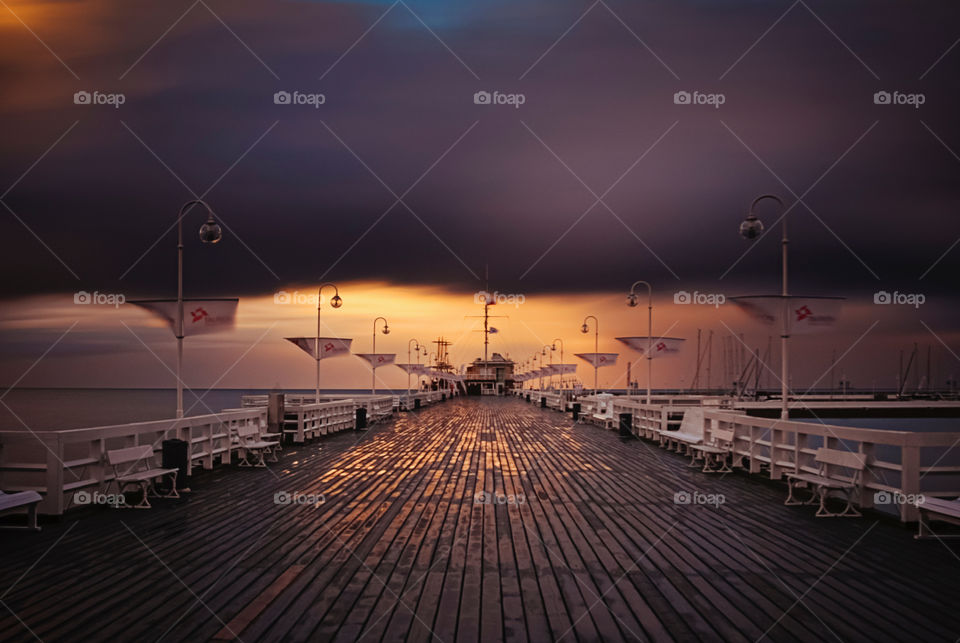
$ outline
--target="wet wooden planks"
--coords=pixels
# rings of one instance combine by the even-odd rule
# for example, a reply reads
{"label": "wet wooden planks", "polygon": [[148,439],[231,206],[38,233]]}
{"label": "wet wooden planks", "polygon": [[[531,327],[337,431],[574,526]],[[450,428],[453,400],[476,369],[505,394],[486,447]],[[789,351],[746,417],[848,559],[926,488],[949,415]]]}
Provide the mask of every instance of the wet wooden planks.
{"label": "wet wooden planks", "polygon": [[[198,476],[189,501],[160,503],[150,512],[95,510],[47,527],[39,534],[3,534],[0,627],[4,640],[144,639],[278,641],[283,640],[390,641],[695,640],[778,641],[896,639],[957,640],[960,618],[951,607],[958,592],[956,551],[936,542],[914,542],[908,530],[871,520],[817,521],[806,508],[784,507],[782,489],[740,475],[710,476],[686,467],[686,459],[590,425],[573,426],[569,417],[509,399],[467,399],[427,408],[365,433],[342,435],[287,450],[272,471],[221,469]],[[723,504],[675,504],[675,495],[699,493]]]}

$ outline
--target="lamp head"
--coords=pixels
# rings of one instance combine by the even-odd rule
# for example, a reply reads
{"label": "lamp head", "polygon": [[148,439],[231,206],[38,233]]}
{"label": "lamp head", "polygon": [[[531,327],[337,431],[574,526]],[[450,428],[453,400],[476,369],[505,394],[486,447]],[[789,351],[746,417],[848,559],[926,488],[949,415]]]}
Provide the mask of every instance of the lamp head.
{"label": "lamp head", "polygon": [[199,228],[199,236],[201,241],[206,244],[216,244],[222,239],[222,230],[220,225],[215,220],[212,214],[210,214],[206,222]]}
{"label": "lamp head", "polygon": [[389,334],[390,332],[389,326],[385,325],[382,330],[382,333],[385,335]]}
{"label": "lamp head", "polygon": [[638,298],[636,294],[631,291],[627,296],[627,305],[630,307],[636,307],[638,304]]}
{"label": "lamp head", "polygon": [[750,240],[756,239],[763,232],[764,228],[762,223],[752,212],[741,224],[739,228],[740,233],[745,239]]}
{"label": "lamp head", "polygon": [[339,308],[342,306],[343,302],[342,298],[336,293],[333,298],[329,301],[332,308]]}
{"label": "lamp head", "polygon": [[589,328],[585,321],[581,327],[581,332],[585,334],[589,332]]}

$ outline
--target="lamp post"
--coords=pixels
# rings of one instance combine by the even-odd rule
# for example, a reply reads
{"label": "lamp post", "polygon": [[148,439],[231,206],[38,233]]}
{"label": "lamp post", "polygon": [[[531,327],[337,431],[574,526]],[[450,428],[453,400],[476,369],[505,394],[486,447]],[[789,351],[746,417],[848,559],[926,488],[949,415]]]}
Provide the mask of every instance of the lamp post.
{"label": "lamp post", "polygon": [[589,332],[589,327],[587,323],[588,320],[593,319],[595,331],[595,342],[594,365],[595,376],[594,379],[594,395],[598,394],[598,344],[599,324],[597,319],[594,315],[589,315],[583,319],[584,321],[581,327],[581,332],[585,334]]}
{"label": "lamp post", "polygon": [[318,287],[317,322],[317,328],[315,340],[316,375],[315,386],[315,402],[319,404],[320,398],[320,361],[321,357],[320,344],[321,319],[320,318],[322,292],[325,287],[332,287],[335,293],[330,302],[331,307],[336,309],[342,307],[342,300],[339,295],[337,286],[329,282],[325,282]]}
{"label": "lamp post", "polygon": [[[416,344],[417,365],[419,366],[421,346],[420,342],[417,339],[413,338],[408,341],[408,360],[407,364],[408,368],[411,364],[411,345]],[[410,384],[410,371],[408,370],[407,397],[409,403],[409,398],[411,389]],[[418,374],[418,390],[419,388],[419,372]]]}
{"label": "lamp post", "polygon": [[177,358],[176,372],[177,386],[177,401],[176,418],[183,418],[183,384],[181,376],[182,369],[184,326],[183,273],[183,227],[182,222],[185,215],[191,207],[198,204],[203,206],[207,212],[207,220],[199,230],[199,236],[202,243],[207,244],[216,244],[222,239],[222,229],[215,221],[212,210],[206,202],[197,199],[186,202],[180,209],[177,220],[178,234],[177,318],[176,322]]}
{"label": "lamp post", "polygon": [[[789,332],[788,257],[787,214],[785,210],[781,220],[782,227],[781,256],[782,286],[781,290],[782,306],[781,314],[782,320],[781,346],[781,420],[789,420],[788,389],[789,355],[788,346]],[[752,202],[747,218],[740,225],[739,229],[742,236],[751,241],[759,237],[763,231],[764,226],[754,213],[755,206],[764,199],[774,200],[783,209],[783,201],[775,195],[766,194],[758,197]]]}
{"label": "lamp post", "polygon": [[635,308],[638,304],[638,299],[635,291],[638,285],[645,285],[648,291],[648,338],[646,354],[647,366],[647,381],[646,404],[651,404],[652,361],[652,289],[649,283],[645,281],[639,280],[633,284],[627,297],[627,305]]}
{"label": "lamp post", "polygon": [[564,389],[564,382],[563,378],[564,372],[563,342],[561,338],[555,338],[552,343],[551,347],[551,351],[556,351],[556,343],[559,342],[560,344],[560,386],[561,394]]}
{"label": "lamp post", "polygon": [[[373,354],[376,355],[376,334],[377,322],[381,320],[385,323],[382,329],[382,333],[386,336],[390,332],[387,320],[383,317],[377,317],[373,322],[373,331],[372,335],[373,339],[372,343],[373,345]],[[371,362],[372,370],[371,394],[375,395],[376,374],[375,376],[376,367],[375,363]]]}
{"label": "lamp post", "polygon": [[[548,388],[552,385],[552,357],[554,351],[550,350],[549,355],[549,361],[550,371],[551,371],[548,375],[548,380],[547,384]],[[548,349],[552,349],[550,345],[544,345],[541,351],[542,356],[546,356],[548,353]]]}

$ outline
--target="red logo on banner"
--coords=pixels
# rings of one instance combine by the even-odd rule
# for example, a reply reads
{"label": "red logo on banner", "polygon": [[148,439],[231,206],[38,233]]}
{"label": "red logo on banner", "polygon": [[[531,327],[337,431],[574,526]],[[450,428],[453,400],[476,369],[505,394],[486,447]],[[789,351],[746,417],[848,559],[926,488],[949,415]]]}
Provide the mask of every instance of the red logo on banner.
{"label": "red logo on banner", "polygon": [[812,311],[808,308],[809,307],[805,305],[795,311],[797,316],[797,321],[801,321],[813,315]]}
{"label": "red logo on banner", "polygon": [[191,312],[192,318],[192,323],[196,323],[209,316],[206,310],[201,307]]}
{"label": "red logo on banner", "polygon": [[378,356],[377,359],[378,362],[382,362],[384,361],[384,357],[382,356]]}
{"label": "red logo on banner", "polygon": [[598,361],[600,362],[604,362],[606,361],[606,357],[604,356],[600,356]]}
{"label": "red logo on banner", "polygon": [[324,345],[324,350],[325,352],[329,352],[333,350],[335,345],[329,342],[328,343]]}
{"label": "red logo on banner", "polygon": [[662,351],[666,349],[666,344],[663,342],[659,342],[657,345],[657,351]]}

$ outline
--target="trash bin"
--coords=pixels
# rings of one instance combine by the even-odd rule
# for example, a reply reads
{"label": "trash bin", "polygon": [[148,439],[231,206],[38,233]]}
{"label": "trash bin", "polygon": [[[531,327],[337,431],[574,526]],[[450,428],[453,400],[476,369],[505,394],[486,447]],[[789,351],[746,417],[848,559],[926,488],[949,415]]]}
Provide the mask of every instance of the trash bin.
{"label": "trash bin", "polygon": [[356,409],[355,429],[358,430],[367,429],[367,410],[364,406]]}
{"label": "trash bin", "polygon": [[184,489],[188,487],[189,463],[188,442],[178,439],[169,439],[162,442],[162,468],[177,469],[177,489]]}
{"label": "trash bin", "polygon": [[416,410],[421,408],[421,399],[419,398],[415,398],[414,401],[414,407],[412,407]]}
{"label": "trash bin", "polygon": [[447,397],[447,395],[446,393],[442,393],[442,396],[441,401],[446,401]]}
{"label": "trash bin", "polygon": [[578,421],[580,416],[581,410],[581,403],[572,403],[572,416],[574,421]]}
{"label": "trash bin", "polygon": [[622,437],[633,437],[632,426],[632,413],[619,413],[619,435]]}
{"label": "trash bin", "polygon": [[545,397],[541,397],[540,400],[540,408],[546,408],[547,406],[547,401]]}

